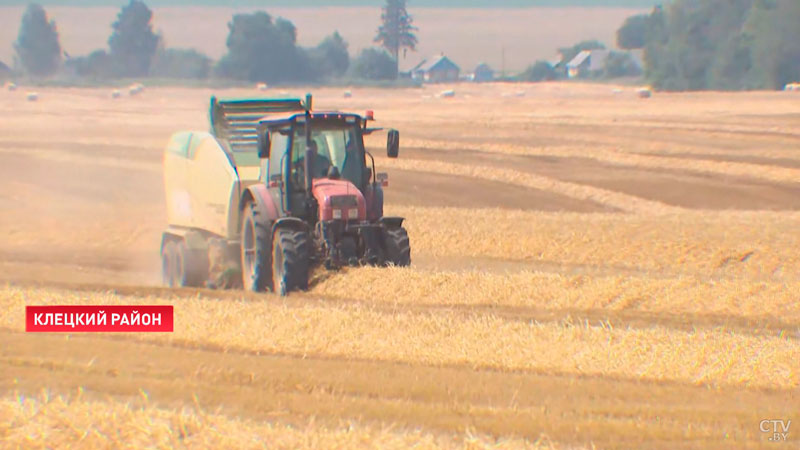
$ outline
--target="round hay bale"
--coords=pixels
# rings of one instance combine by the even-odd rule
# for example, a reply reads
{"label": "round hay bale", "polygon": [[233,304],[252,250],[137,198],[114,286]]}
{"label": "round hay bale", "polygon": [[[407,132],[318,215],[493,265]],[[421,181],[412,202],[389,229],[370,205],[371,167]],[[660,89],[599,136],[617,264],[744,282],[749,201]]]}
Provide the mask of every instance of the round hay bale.
{"label": "round hay bale", "polygon": [[352,96],[352,92],[348,90],[346,91],[345,91],[343,95],[345,99],[346,98],[351,98]]}
{"label": "round hay bale", "polygon": [[27,92],[26,99],[29,101],[33,102],[38,100],[39,98],[39,94],[35,92],[29,92],[28,94]]}
{"label": "round hay bale", "polygon": [[652,96],[652,90],[648,87],[643,87],[645,88],[641,88],[637,89],[637,94],[639,98],[643,98],[644,99],[653,97]]}
{"label": "round hay bale", "polygon": [[9,91],[15,91],[17,90],[17,86],[16,84],[12,82],[8,82],[6,85],[6,89]]}
{"label": "round hay bale", "polygon": [[450,89],[452,90],[446,90],[441,92],[439,95],[442,98],[454,98],[456,94],[454,90]]}
{"label": "round hay bale", "polygon": [[134,96],[138,95],[142,92],[144,91],[144,86],[140,83],[133,83],[128,89],[129,95]]}
{"label": "round hay bale", "polygon": [[268,89],[268,85],[265,83],[258,83],[256,87],[258,91],[265,91]]}
{"label": "round hay bale", "polygon": [[121,93],[120,90],[113,90],[111,93],[111,97],[114,99],[120,98],[121,97]]}

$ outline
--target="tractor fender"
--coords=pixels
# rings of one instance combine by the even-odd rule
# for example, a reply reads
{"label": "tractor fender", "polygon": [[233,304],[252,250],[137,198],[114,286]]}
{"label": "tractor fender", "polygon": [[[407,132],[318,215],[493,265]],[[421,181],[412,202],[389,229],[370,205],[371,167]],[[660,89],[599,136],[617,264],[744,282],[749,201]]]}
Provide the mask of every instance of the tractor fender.
{"label": "tractor fender", "polygon": [[[265,217],[270,224],[274,223],[279,217],[278,209],[275,204],[273,199],[265,185],[261,184],[257,184],[248,187],[242,195],[239,206],[240,213],[248,202],[254,202],[255,205],[261,217]],[[239,226],[241,226],[241,213],[240,215]]]}
{"label": "tractor fender", "polygon": [[290,229],[296,231],[301,231],[308,232],[308,226],[306,222],[296,217],[285,217],[276,220],[272,227],[272,233],[274,234],[277,229],[281,228]]}
{"label": "tractor fender", "polygon": [[378,220],[378,223],[386,228],[390,229],[401,228],[405,218],[401,217],[383,217]]}

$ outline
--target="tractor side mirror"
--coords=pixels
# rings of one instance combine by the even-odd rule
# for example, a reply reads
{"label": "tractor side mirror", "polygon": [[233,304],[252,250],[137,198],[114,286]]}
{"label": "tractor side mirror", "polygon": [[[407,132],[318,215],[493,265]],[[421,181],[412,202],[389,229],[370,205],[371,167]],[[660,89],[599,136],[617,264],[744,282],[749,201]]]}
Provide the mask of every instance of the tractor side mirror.
{"label": "tractor side mirror", "polygon": [[258,156],[262,159],[269,158],[270,154],[270,149],[271,145],[270,134],[268,131],[262,131],[258,133]]}
{"label": "tractor side mirror", "polygon": [[393,129],[389,131],[387,137],[387,156],[390,158],[397,158],[399,151],[399,131]]}

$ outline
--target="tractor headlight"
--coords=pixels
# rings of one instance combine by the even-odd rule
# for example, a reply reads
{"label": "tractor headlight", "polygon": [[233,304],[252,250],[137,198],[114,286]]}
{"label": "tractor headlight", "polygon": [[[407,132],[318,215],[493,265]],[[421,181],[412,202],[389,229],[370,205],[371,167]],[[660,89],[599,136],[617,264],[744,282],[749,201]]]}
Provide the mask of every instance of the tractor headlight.
{"label": "tractor headlight", "polygon": [[336,219],[342,219],[342,210],[340,209],[334,209],[333,212],[333,218]]}
{"label": "tractor headlight", "polygon": [[348,219],[353,220],[357,219],[358,217],[358,209],[351,209],[349,210],[348,211]]}

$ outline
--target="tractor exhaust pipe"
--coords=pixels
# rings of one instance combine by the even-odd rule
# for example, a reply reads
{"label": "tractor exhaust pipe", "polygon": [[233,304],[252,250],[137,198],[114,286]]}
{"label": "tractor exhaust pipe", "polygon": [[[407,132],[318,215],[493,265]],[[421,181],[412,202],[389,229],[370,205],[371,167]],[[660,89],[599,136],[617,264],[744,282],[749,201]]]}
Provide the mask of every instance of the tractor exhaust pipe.
{"label": "tractor exhaust pipe", "polygon": [[305,101],[305,134],[306,146],[304,162],[305,182],[306,191],[310,197],[313,185],[313,178],[312,173],[314,153],[311,147],[311,118],[312,98],[311,94],[307,94]]}

